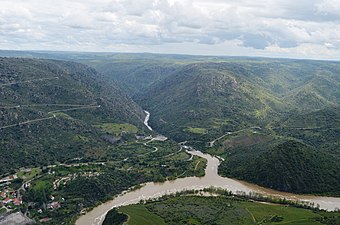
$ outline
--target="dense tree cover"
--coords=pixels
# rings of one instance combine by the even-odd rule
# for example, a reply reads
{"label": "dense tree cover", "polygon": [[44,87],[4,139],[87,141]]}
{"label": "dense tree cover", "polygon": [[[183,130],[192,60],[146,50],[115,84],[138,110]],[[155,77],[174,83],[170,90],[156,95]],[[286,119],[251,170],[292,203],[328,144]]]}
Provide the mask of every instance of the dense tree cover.
{"label": "dense tree cover", "polygon": [[99,64],[88,62],[88,64],[92,66],[99,71],[104,75],[109,78],[115,77],[115,80],[130,93],[131,96],[137,96],[144,91],[151,85],[159,80],[171,75],[173,73],[178,69],[179,65],[174,63],[161,62],[144,60],[137,60],[128,60],[106,61],[105,63]]}
{"label": "dense tree cover", "polygon": [[[137,166],[147,178],[160,181],[167,177],[174,178],[180,175],[178,168],[191,168],[192,164],[185,163],[183,159],[175,161],[168,160],[160,161],[158,157],[163,157],[176,150],[170,145],[168,150],[156,152],[154,160],[142,157],[130,158],[134,155],[146,154],[150,148],[137,146],[139,144],[113,145],[108,141],[113,139],[104,135],[110,135],[103,128],[102,124],[119,123],[130,123],[136,125],[142,134],[146,129],[142,127],[143,114],[142,109],[117,87],[116,82],[128,91],[132,98],[151,113],[151,125],[158,131],[176,140],[190,140],[189,144],[223,157],[227,160],[222,163],[220,173],[282,190],[307,193],[334,194],[339,195],[339,133],[340,64],[336,62],[327,62],[296,60],[177,56],[138,54],[34,53],[35,56],[79,61],[92,66],[104,73],[106,79],[89,67],[75,63],[61,61],[0,58],[0,101],[2,105],[41,105],[32,107],[0,108],[0,126],[51,116],[48,112],[68,108],[68,106],[56,106],[51,104],[101,105],[101,107],[55,113],[56,117],[42,122],[23,125],[0,130],[0,140],[1,152],[4,157],[0,157],[0,174],[7,172],[12,168],[29,165],[39,166],[81,157],[84,161],[95,160],[122,160],[129,157],[124,169]],[[238,131],[259,125],[262,129],[252,130],[236,140],[230,140],[228,136],[218,141],[215,148],[206,148],[208,142],[230,131]],[[98,184],[100,194],[88,204],[114,191],[100,181],[94,180],[82,189],[85,193]],[[79,212],[78,199],[69,201],[70,208],[56,214],[73,216],[72,211]],[[37,202],[44,201],[45,194],[31,193]],[[119,137],[123,143],[132,139],[131,135],[127,134]],[[260,132],[264,137],[252,138],[252,132]],[[187,175],[198,175],[191,170]],[[47,78],[36,82],[26,81]],[[20,82],[15,84],[4,85],[12,82]],[[76,182],[85,182],[83,178]]]}
{"label": "dense tree cover", "polygon": [[80,178],[73,181],[63,189],[62,193],[65,198],[70,199],[77,198],[82,199],[83,206],[86,208],[92,206],[99,201],[104,201],[121,192],[133,186],[147,181],[147,177],[142,174],[132,171],[128,173],[121,171],[112,169],[112,171],[103,174],[97,177],[93,178]]}
{"label": "dense tree cover", "polygon": [[[38,221],[43,218],[52,218],[50,224],[72,223],[82,210],[86,210],[90,209],[99,203],[104,202],[125,190],[145,182],[154,181],[164,181],[167,179],[173,179],[179,176],[202,176],[204,173],[205,164],[202,159],[195,157],[190,161],[188,161],[189,155],[183,152],[178,152],[179,146],[174,141],[152,142],[146,146],[142,143],[137,143],[134,141],[109,148],[105,164],[84,163],[79,165],[77,159],[74,166],[64,166],[60,165],[53,168],[44,168],[38,176],[32,181],[30,187],[23,193],[25,205],[23,206],[24,210],[28,208],[31,217]],[[54,201],[61,202],[61,207],[55,210],[51,210],[46,207],[51,201],[51,196],[54,196]],[[67,180],[66,184],[61,180],[61,184],[56,187],[52,184],[61,179]],[[154,147],[158,147],[158,151],[153,153]],[[83,176],[90,173],[96,176]],[[196,167],[198,161],[202,161],[198,167]],[[40,208],[43,212],[39,213]]]}
{"label": "dense tree cover", "polygon": [[115,209],[111,209],[107,214],[102,224],[105,225],[122,225],[127,221],[128,217],[127,215],[120,213]]}
{"label": "dense tree cover", "polygon": [[[112,197],[133,186],[150,180],[151,178],[144,175],[144,174],[133,171],[128,172],[120,170],[117,170],[113,167],[103,167],[98,170],[101,174],[96,177],[79,177],[69,182],[64,187],[63,185],[56,190],[53,189],[52,183],[56,177],[50,175],[46,175],[32,183],[32,185],[27,192],[23,192],[24,196],[23,200],[27,203],[23,207],[29,202],[31,206],[28,206],[30,216],[38,221],[43,218],[51,218],[50,224],[73,224],[81,211],[86,208],[91,208],[100,202],[104,202],[112,198]],[[51,209],[47,208],[48,203],[52,203],[51,196],[54,196],[54,201],[60,202],[60,208],[56,209]],[[43,210],[43,212],[38,212],[39,208]]]}
{"label": "dense tree cover", "polygon": [[[336,62],[297,60],[242,58],[229,58],[191,57],[161,56],[157,59],[147,55],[141,56],[135,55],[93,62],[89,60],[82,61],[92,65],[109,77],[116,80],[126,86],[136,101],[151,112],[151,125],[157,130],[179,141],[191,140],[190,144],[202,150],[223,156],[227,160],[221,165],[220,173],[281,190],[297,192],[339,194],[339,166],[339,142],[340,64]],[[252,140],[252,133],[243,134],[241,138],[228,143],[228,137],[221,139],[221,146],[217,149],[206,148],[208,142],[230,131],[239,131],[259,126],[263,129],[251,131],[263,133],[266,137]],[[160,72],[153,70],[155,80],[148,79],[142,86],[137,81],[148,76],[148,65],[156,62],[164,69],[172,67],[171,72]],[[138,62],[138,66],[126,68],[119,66],[134,60]],[[109,73],[109,71],[120,71],[116,73]]]}
{"label": "dense tree cover", "polygon": [[277,127],[274,130],[279,134],[283,136],[289,136],[301,140],[319,150],[331,154],[335,157],[340,158],[340,107],[331,107],[307,113],[294,115],[286,119],[282,119],[281,124],[274,125]]}
{"label": "dense tree cover", "polygon": [[[340,64],[335,62],[323,62],[317,61],[244,58],[226,58],[161,56],[156,58],[152,55],[127,55],[119,57],[114,55],[108,59],[100,58],[96,61],[86,59],[81,61],[95,67],[105,75],[124,85],[137,102],[152,113],[151,124],[158,130],[178,140],[192,139],[197,140],[207,140],[227,131],[234,130],[249,126],[265,126],[288,116],[330,107],[336,106],[340,103],[339,82]],[[190,128],[203,128],[207,130],[203,135],[190,132]],[[123,66],[132,62],[137,62],[134,66]],[[149,70],[156,63],[158,69]],[[142,84],[138,81],[145,78],[145,82]]]}
{"label": "dense tree cover", "polygon": [[[78,157],[93,158],[90,153],[107,145],[100,138],[103,132],[94,126],[104,123],[131,123],[143,128],[142,122],[145,116],[141,108],[135,103],[113,82],[108,82],[92,68],[76,63],[62,61],[7,58],[0,58],[0,127],[5,127],[0,130],[0,148],[2,156],[0,160],[0,175],[13,169],[24,166],[36,166],[55,163]],[[46,119],[44,120],[5,128],[9,125],[13,125],[36,119]]]}
{"label": "dense tree cover", "polygon": [[328,154],[320,152],[305,144],[291,140],[274,140],[272,141],[246,147],[241,147],[230,150],[225,162],[220,165],[220,173],[226,176],[230,176],[249,181],[268,187],[283,191],[299,193],[325,193],[333,195],[340,195],[340,175],[338,170],[339,166],[339,161]]}

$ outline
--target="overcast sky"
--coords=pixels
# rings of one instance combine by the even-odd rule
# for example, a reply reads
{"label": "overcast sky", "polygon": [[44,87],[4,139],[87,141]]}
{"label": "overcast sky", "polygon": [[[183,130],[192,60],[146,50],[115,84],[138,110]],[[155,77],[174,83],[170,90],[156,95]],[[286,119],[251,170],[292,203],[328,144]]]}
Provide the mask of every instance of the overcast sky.
{"label": "overcast sky", "polygon": [[0,49],[31,50],[58,50],[132,52],[181,53],[188,54],[261,56],[307,58],[332,59],[340,60],[340,0],[0,0]]}

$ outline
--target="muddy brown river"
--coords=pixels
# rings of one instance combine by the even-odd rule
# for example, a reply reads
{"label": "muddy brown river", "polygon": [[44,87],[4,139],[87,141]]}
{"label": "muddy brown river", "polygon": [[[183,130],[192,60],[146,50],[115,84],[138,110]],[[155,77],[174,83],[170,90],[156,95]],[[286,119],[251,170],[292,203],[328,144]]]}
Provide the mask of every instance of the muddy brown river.
{"label": "muddy brown river", "polygon": [[167,181],[163,183],[157,183],[151,182],[147,183],[140,189],[129,192],[124,192],[112,200],[102,204],[96,207],[91,211],[80,217],[76,222],[77,225],[98,225],[102,223],[106,214],[111,208],[126,205],[138,203],[141,199],[149,199],[185,190],[197,190],[213,186],[223,188],[231,191],[234,193],[241,191],[248,193],[253,192],[259,193],[268,196],[283,197],[287,199],[293,200],[313,202],[320,205],[320,208],[329,210],[333,210],[336,208],[340,208],[340,198],[330,197],[323,197],[307,195],[299,195],[281,192],[251,184],[224,177],[218,176],[218,167],[220,163],[219,159],[208,154],[204,154],[199,151],[187,151],[187,153],[207,159],[207,166],[205,170],[205,176],[200,178],[194,177],[181,178],[171,181]]}
{"label": "muddy brown river", "polygon": [[[267,196],[279,197],[297,201],[313,202],[320,205],[320,208],[328,210],[333,210],[336,208],[340,208],[340,198],[330,197],[324,197],[308,195],[299,195],[277,191],[234,179],[218,176],[218,166],[221,164],[219,159],[208,154],[204,154],[199,151],[188,151],[186,153],[203,158],[207,160],[207,166],[205,170],[205,176],[200,178],[198,177],[193,177],[179,178],[175,180],[162,183],[156,183],[152,182],[146,183],[140,189],[128,192],[124,192],[112,200],[95,207],[94,209],[82,216],[76,221],[76,225],[100,225],[103,221],[107,212],[112,208],[127,205],[138,203],[140,200],[145,199],[143,200],[159,197],[163,195],[175,193],[179,191],[190,190],[199,190],[204,188],[213,187],[222,188],[236,193],[241,191],[246,193],[255,192]],[[145,111],[146,117],[144,123],[147,128],[152,131],[152,129],[148,123],[150,115],[149,111]],[[166,140],[165,136],[159,141]],[[182,142],[183,146],[186,142]]]}

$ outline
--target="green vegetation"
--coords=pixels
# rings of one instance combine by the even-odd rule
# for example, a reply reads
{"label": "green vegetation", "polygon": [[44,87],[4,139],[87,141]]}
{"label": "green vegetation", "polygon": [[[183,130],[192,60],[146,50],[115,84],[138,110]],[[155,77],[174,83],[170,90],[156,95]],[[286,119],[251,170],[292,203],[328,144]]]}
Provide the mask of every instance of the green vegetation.
{"label": "green vegetation", "polygon": [[316,220],[316,218],[320,218],[320,216],[312,211],[303,209],[296,208],[277,205],[270,205],[254,203],[245,202],[240,204],[248,210],[250,214],[254,217],[255,221],[260,224],[269,224],[273,222],[278,222],[275,224],[280,224],[281,221],[283,225],[284,224],[320,224]]}
{"label": "green vegetation", "polygon": [[[260,203],[246,200],[241,198],[224,196],[214,197],[188,196],[179,196],[177,197],[163,197],[159,200],[149,201],[145,204],[132,205],[122,207],[118,210],[126,214],[131,218],[135,218],[133,222],[129,220],[129,225],[140,224],[152,224],[152,216],[157,216],[163,219],[165,223],[170,225],[187,224],[228,224],[232,225],[241,224],[301,224],[315,225],[320,224],[338,224],[340,221],[340,213],[330,213],[321,211],[290,207],[286,205],[281,205],[269,203]],[[143,217],[135,216],[136,214],[144,216]]]}
{"label": "green vegetation", "polygon": [[[81,61],[92,66],[109,78],[114,80],[123,86],[138,103],[151,112],[151,124],[157,130],[178,140],[187,140],[191,139],[207,141],[217,137],[228,131],[233,131],[252,126],[266,126],[289,116],[339,105],[339,78],[340,64],[335,62],[328,62],[297,60],[263,59],[253,58],[227,58],[140,54],[111,54],[103,56],[91,56],[87,59]],[[188,127],[197,127],[206,129],[205,134],[193,132],[188,132]],[[216,121],[229,121],[226,123],[221,123],[216,126]]]}
{"label": "green vegetation", "polygon": [[24,182],[29,180],[35,177],[39,174],[41,173],[41,169],[39,168],[33,168],[28,172],[21,171],[17,173],[18,177],[19,178],[24,180]]}
{"label": "green vegetation", "polygon": [[111,209],[107,214],[104,221],[103,221],[102,225],[123,225],[125,221],[127,221],[128,218],[129,217],[124,214],[120,213],[115,209]]}
{"label": "green vegetation", "polygon": [[[105,158],[105,163],[85,162],[78,160],[67,165],[58,165],[52,168],[43,168],[42,173],[35,180],[31,182],[31,186],[23,193],[22,191],[24,203],[23,210],[28,209],[31,217],[38,221],[43,218],[52,218],[50,224],[73,223],[81,211],[90,209],[101,202],[105,202],[123,191],[148,181],[163,181],[181,176],[200,176],[204,175],[205,162],[201,159],[195,156],[191,161],[187,160],[191,157],[186,153],[180,150],[178,144],[172,141],[155,141],[147,143],[146,147],[141,140],[137,144],[134,139],[133,141],[118,145],[113,146],[107,149]],[[60,203],[60,208],[51,210],[45,206],[56,201]],[[35,206],[27,207],[27,203]],[[156,146],[158,151],[154,152]],[[38,212],[40,208],[43,212]],[[196,166],[200,160],[199,166]]]}
{"label": "green vegetation", "polygon": [[184,130],[187,132],[189,132],[195,134],[206,134],[207,132],[208,131],[204,128],[197,128],[189,127]]}
{"label": "green vegetation", "polygon": [[63,119],[68,119],[69,120],[74,119],[72,117],[65,113],[61,112],[58,112],[54,113],[54,115]]}
{"label": "green vegetation", "polygon": [[129,218],[127,222],[128,225],[142,225],[146,224],[151,225],[166,225],[166,224],[163,219],[159,216],[152,213],[143,205],[132,205],[128,207],[123,207],[119,209],[119,211],[129,216]]}
{"label": "green vegetation", "polygon": [[96,125],[96,127],[101,129],[105,132],[112,135],[119,136],[123,134],[121,133],[132,133],[134,134],[138,132],[138,128],[135,126],[131,124],[122,124],[104,123],[106,124]]}
{"label": "green vegetation", "polygon": [[212,118],[213,128],[217,129],[221,128],[225,125],[228,125],[229,121],[230,122],[228,119],[224,119]]}
{"label": "green vegetation", "polygon": [[[166,55],[162,56],[133,54],[125,55],[112,54],[109,58],[98,57],[96,61],[82,60],[95,68],[107,77],[113,79],[126,88],[135,100],[152,114],[150,123],[154,129],[178,141],[190,140],[190,145],[213,154],[216,154],[226,159],[222,164],[220,170],[221,175],[226,175],[253,182],[265,186],[291,192],[339,195],[340,173],[337,169],[340,165],[339,125],[340,81],[340,64],[336,62],[247,58],[229,58],[178,56]],[[207,148],[209,142],[229,132],[234,132],[217,141],[215,148]],[[146,78],[143,84],[137,81]],[[250,129],[258,126],[262,129]],[[132,67],[131,61],[137,62]]]}
{"label": "green vegetation", "polygon": [[8,211],[4,208],[0,208],[0,215],[6,213]]}
{"label": "green vegetation", "polygon": [[331,154],[317,150],[311,146],[299,141],[258,132],[255,133],[247,132],[227,136],[216,143],[214,147],[207,150],[212,154],[217,154],[226,159],[221,164],[219,168],[219,173],[223,176],[234,177],[238,179],[245,180],[271,188],[283,191],[299,193],[312,193],[333,195],[340,196],[339,183],[340,175],[338,171],[339,163]]}
{"label": "green vegetation", "polygon": [[276,124],[274,130],[282,136],[289,136],[299,140],[325,153],[332,155],[334,157],[339,159],[340,155],[340,112],[340,107],[332,107],[324,109],[302,114],[295,115],[287,118],[283,119],[281,127]]}
{"label": "green vegetation", "polygon": [[[114,79],[128,89],[135,100],[151,112],[151,124],[158,130],[178,140],[199,139],[209,140],[214,137],[221,135],[226,131],[232,131],[253,126],[265,126],[289,115],[336,106],[339,102],[339,79],[337,75],[340,69],[339,63],[330,62],[258,59],[216,59],[193,57],[185,57],[178,59],[174,56],[165,56],[158,59],[160,70],[171,67],[176,69],[175,71],[160,73],[141,87],[135,80],[146,78],[149,70],[156,71],[148,67],[155,59],[151,56],[144,57],[142,61],[136,56],[132,59],[138,61],[137,67],[122,67],[130,62],[130,56],[126,59],[98,61],[90,64],[95,67],[109,78]],[[188,132],[188,127],[200,127],[208,130],[203,136]],[[317,93],[315,98],[311,96],[302,98],[300,93],[303,89],[307,93]],[[227,121],[229,123],[216,126],[216,120]],[[119,70],[116,74],[109,71]]]}
{"label": "green vegetation", "polygon": [[23,179],[19,178],[16,179],[12,180],[11,179],[11,183],[9,185],[10,188],[14,190],[16,190],[20,188],[23,183]]}
{"label": "green vegetation", "polygon": [[[174,141],[187,141],[191,145],[209,153],[219,155],[225,159],[220,166],[220,174],[245,180],[276,189],[300,193],[313,193],[340,196],[340,129],[340,90],[340,63],[301,60],[201,57],[142,54],[32,53],[33,56],[80,61],[96,68],[103,76],[90,67],[71,62],[39,59],[0,58],[0,143],[1,149],[0,174],[14,174],[20,167],[37,168],[29,172],[19,172],[19,178],[10,184],[16,189],[25,181],[36,178],[24,194],[25,203],[21,210],[29,209],[30,215],[37,220],[47,217],[53,218],[51,224],[73,223],[80,212],[90,208],[132,186],[148,181],[162,181],[184,176],[201,176],[205,173],[203,160],[196,157],[189,161],[189,157]],[[195,196],[199,204],[189,201],[170,202],[176,209],[156,202],[142,206],[148,211],[162,217],[161,210],[174,217],[162,218],[167,223],[200,224],[214,222],[223,224],[227,217],[232,221],[267,223],[314,224],[320,222],[336,225],[337,219],[324,212],[303,211],[297,215],[289,208],[268,209],[275,206],[225,199],[202,200]],[[143,124],[144,114],[141,106],[151,112],[150,124],[153,128],[172,140],[146,143],[146,140],[136,140],[135,134],[146,135],[151,134]],[[51,201],[51,195],[61,204],[61,208],[50,210],[47,206]],[[264,215],[256,210],[257,206],[270,213]],[[65,178],[56,189],[52,183]],[[211,205],[215,211],[205,208],[204,204]],[[208,145],[211,140],[215,140],[213,148]],[[295,215],[301,221],[290,221]],[[80,164],[64,166],[59,163]],[[100,161],[106,164],[91,164]],[[209,212],[204,215],[195,212]],[[45,167],[55,164],[55,168]]]}
{"label": "green vegetation", "polygon": [[[95,151],[100,152],[111,144],[103,139],[104,132],[93,125],[113,123],[119,124],[124,123],[132,124],[123,128],[135,131],[137,127],[143,127],[144,111],[112,82],[106,80],[93,69],[81,64],[63,61],[9,58],[0,58],[0,128],[0,144],[1,148],[0,169],[0,175],[22,167],[39,167],[43,165],[51,164],[85,156],[89,160],[95,160],[101,158],[100,154],[90,154]],[[35,118],[44,120],[34,122]],[[17,125],[23,122],[29,122],[26,124]],[[75,135],[82,139],[74,139]],[[12,124],[12,127],[5,127]]]}

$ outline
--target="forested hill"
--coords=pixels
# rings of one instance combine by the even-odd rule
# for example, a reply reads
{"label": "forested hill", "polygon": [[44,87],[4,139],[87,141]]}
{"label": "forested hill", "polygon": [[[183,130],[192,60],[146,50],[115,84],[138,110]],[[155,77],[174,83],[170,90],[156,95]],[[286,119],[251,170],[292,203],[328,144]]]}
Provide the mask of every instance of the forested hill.
{"label": "forested hill", "polygon": [[[224,132],[228,130],[235,130],[253,126],[266,126],[286,116],[309,112],[325,108],[338,106],[340,102],[340,65],[336,63],[308,62],[301,61],[293,62],[261,62],[246,62],[242,63],[228,62],[217,63],[211,62],[190,64],[182,68],[171,75],[153,84],[143,93],[138,95],[136,99],[142,106],[148,109],[153,113],[154,125],[175,137],[186,136],[194,136],[198,134],[199,139],[205,136],[216,137],[216,131]],[[200,128],[195,130],[190,128]]]}
{"label": "forested hill", "polygon": [[[118,61],[126,65],[134,61],[130,59],[94,60],[87,61],[108,77],[124,85],[137,102],[152,113],[150,124],[158,131],[179,141],[189,140],[190,144],[213,155],[218,155],[225,159],[218,170],[221,175],[246,180],[264,186],[290,192],[339,195],[339,163],[340,129],[339,125],[340,85],[340,63],[334,62],[285,59],[241,58],[184,57],[180,58],[161,56],[157,59],[145,55],[144,59],[137,60],[134,66],[123,67]],[[150,71],[150,63],[156,68]],[[117,71],[112,74],[107,71]],[[138,82],[145,78],[144,82]]]}
{"label": "forested hill", "polygon": [[323,153],[305,144],[291,140],[273,140],[265,143],[243,147],[238,146],[237,148],[227,150],[229,155],[226,161],[222,163],[220,171],[223,175],[234,177],[278,190],[299,193],[327,193],[331,195],[339,196],[340,192],[339,187],[340,173],[338,172],[339,164],[338,162],[339,156],[332,156],[326,152]]}
{"label": "forested hill", "polygon": [[112,81],[108,82],[92,68],[81,64],[71,62],[48,60],[5,58],[0,58],[0,143],[1,149],[0,174],[19,167],[33,165],[39,166],[43,164],[52,163],[56,161],[62,162],[68,159],[78,157],[101,157],[95,153],[103,142],[100,138],[100,132],[95,126],[105,123],[130,123],[142,128],[144,116],[142,109]]}
{"label": "forested hill", "polygon": [[[1,126],[15,125],[1,130],[1,144],[5,158],[1,159],[0,168],[3,172],[8,165],[18,166],[62,161],[81,155],[89,159],[106,158],[105,146],[96,127],[106,127],[99,125],[114,122],[126,122],[137,125],[142,124],[143,112],[129,97],[117,88],[116,82],[136,102],[151,113],[150,124],[156,131],[178,141],[188,140],[191,145],[209,153],[224,158],[219,171],[222,175],[232,176],[265,186],[292,192],[339,195],[339,145],[340,63],[335,62],[283,59],[181,56],[175,55],[88,53],[38,53],[44,57],[63,58],[84,63],[93,67],[103,74],[103,78],[91,68],[75,63],[46,60],[12,59],[3,59],[1,64],[2,78],[0,86],[2,104],[14,106],[1,108]],[[59,104],[71,104],[80,105],[80,110],[54,112],[69,108]],[[17,123],[40,118],[47,120],[17,126]],[[105,78],[115,83],[110,85]],[[316,182],[322,176],[322,182]]]}
{"label": "forested hill", "polygon": [[148,109],[152,113],[151,124],[158,130],[179,140],[192,138],[197,140],[213,138],[229,130],[235,130],[250,126],[263,126],[280,121],[290,115],[296,115],[330,107],[338,107],[340,100],[340,63],[336,62],[318,61],[309,60],[221,57],[138,54],[109,54],[105,56],[100,55],[74,56],[73,60],[77,60],[92,66],[109,78],[116,81],[129,92],[130,96],[144,108]]}

